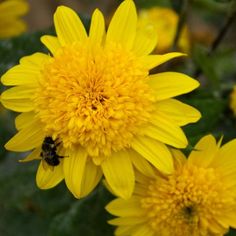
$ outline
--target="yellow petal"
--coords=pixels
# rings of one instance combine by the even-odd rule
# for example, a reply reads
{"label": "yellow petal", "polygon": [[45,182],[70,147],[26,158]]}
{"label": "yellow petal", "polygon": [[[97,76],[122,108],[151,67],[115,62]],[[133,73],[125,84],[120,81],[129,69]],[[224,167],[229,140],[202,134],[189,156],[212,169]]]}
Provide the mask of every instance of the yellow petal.
{"label": "yellow petal", "polygon": [[97,185],[101,179],[103,174],[101,170],[100,166],[96,166],[92,161],[93,160],[87,160],[86,164],[82,181],[81,186],[81,197],[84,197],[88,195]]}
{"label": "yellow petal", "polygon": [[34,85],[36,86],[41,75],[41,70],[46,62],[51,58],[47,55],[40,53],[36,53],[32,55],[24,57],[20,60],[20,65],[15,66],[9,70],[2,76],[1,81],[4,85],[12,86],[13,85],[29,85],[33,86]]}
{"label": "yellow petal", "polygon": [[64,177],[63,174],[62,168],[62,164],[59,164],[59,165],[52,168],[44,168],[41,160],[37,173],[36,177],[36,181],[37,185],[40,189],[47,189],[52,188],[62,181]]}
{"label": "yellow petal", "polygon": [[120,226],[115,229],[114,235],[118,236],[131,235],[132,235],[133,230],[136,225],[129,225],[127,226]]}
{"label": "yellow petal", "polygon": [[114,225],[120,226],[121,225],[128,225],[139,224],[145,222],[147,220],[146,217],[123,217],[114,219],[108,221],[109,224]]}
{"label": "yellow petal", "polygon": [[215,156],[218,151],[218,149],[215,138],[211,135],[208,135],[204,137],[195,145],[194,149],[189,156],[188,161],[188,163],[201,167],[208,167],[211,163],[213,160]]}
{"label": "yellow petal", "polygon": [[23,99],[32,98],[35,93],[36,88],[33,86],[27,85],[29,86],[21,86],[13,87],[4,91],[1,95],[1,99],[5,100],[18,99]]}
{"label": "yellow petal", "polygon": [[162,143],[150,138],[146,137],[139,137],[141,138],[136,138],[131,145],[133,149],[141,155],[152,164],[159,170],[164,173],[166,174],[170,174],[174,171],[173,160],[170,152],[166,146]]}
{"label": "yellow petal", "polygon": [[186,137],[182,129],[171,120],[168,120],[166,116],[161,116],[161,114],[158,115],[160,116],[156,116],[151,119],[152,125],[147,126],[144,131],[144,134],[152,138],[177,148],[184,148],[187,146],[188,142]]}
{"label": "yellow petal", "polygon": [[111,194],[115,196],[116,195],[111,188],[105,179],[103,179],[102,182],[105,187]]}
{"label": "yellow petal", "polygon": [[4,85],[10,86],[15,85],[27,85],[34,84],[36,85],[40,76],[40,71],[38,70],[32,69],[31,67],[21,66],[23,65],[19,65],[15,66],[9,70],[2,76],[1,81]]}
{"label": "yellow petal", "polygon": [[145,236],[143,235],[153,236],[155,232],[149,225],[150,224],[143,224],[136,226],[133,232],[132,236]]}
{"label": "yellow petal", "polygon": [[222,214],[217,215],[217,221],[218,221],[227,229],[229,227],[236,228],[236,215],[235,210],[236,210],[234,206],[234,209],[232,208],[228,210],[225,209],[223,213],[222,211]]}
{"label": "yellow petal", "polygon": [[24,112],[26,113],[22,113],[16,117],[15,122],[16,129],[19,130],[25,128],[35,117],[35,113],[33,112]]}
{"label": "yellow petal", "polygon": [[180,168],[184,165],[185,165],[185,164],[187,160],[186,156],[179,150],[172,148],[170,150],[174,160],[175,169],[179,169]]}
{"label": "yellow petal", "polygon": [[84,177],[85,169],[87,158],[87,152],[82,148],[79,148],[71,150],[69,152],[64,155],[66,155],[63,161],[63,165],[65,180],[66,184],[68,188],[73,194],[76,198],[81,198],[82,196],[82,182]]}
{"label": "yellow petal", "polygon": [[59,6],[56,11],[54,15],[54,19],[55,27],[58,38],[61,45],[69,44],[78,41],[83,41],[87,39],[87,34],[85,29],[78,15],[71,9],[67,7],[63,6]]}
{"label": "yellow petal", "polygon": [[235,151],[236,149],[236,139],[234,139],[229,142],[223,145],[220,150],[219,154],[220,154],[222,159],[227,158],[227,159],[230,158],[230,159],[232,158],[232,154],[235,153],[236,153]]}
{"label": "yellow petal", "polygon": [[157,100],[162,100],[190,92],[199,86],[199,82],[184,74],[175,72],[165,72],[156,74],[150,76],[150,80],[148,82],[154,91],[155,96]]}
{"label": "yellow petal", "polygon": [[5,144],[5,148],[8,150],[19,152],[22,152],[31,150],[41,145],[45,136],[42,125],[40,124],[38,120],[33,120],[32,122],[27,125],[24,129],[22,129]]}
{"label": "yellow petal", "polygon": [[19,112],[24,112],[26,108],[27,109],[29,109],[25,111],[31,111],[33,108],[33,104],[31,98],[34,96],[35,92],[35,87],[29,86],[30,85],[26,86],[19,86],[8,89],[1,94],[1,101],[3,105],[9,109]]}
{"label": "yellow petal", "polygon": [[28,3],[25,1],[13,0],[9,0],[0,3],[0,13],[1,11],[0,19],[3,18],[10,19],[15,18],[15,17],[24,15],[28,10],[29,8]]}
{"label": "yellow petal", "polygon": [[[236,139],[234,139],[229,142],[223,145],[219,150],[217,154],[212,162],[211,166],[216,168],[220,169],[223,175],[229,175],[227,176],[234,175],[235,175],[236,171],[236,161],[235,157],[236,149]],[[233,182],[235,182],[234,180]]]}
{"label": "yellow petal", "polygon": [[145,212],[141,206],[141,199],[138,197],[132,196],[132,197],[126,200],[124,199],[118,198],[109,203],[105,208],[110,214],[117,216],[124,217],[141,216],[145,214]]}
{"label": "yellow petal", "polygon": [[29,112],[33,110],[34,109],[34,105],[32,101],[28,99],[17,99],[5,100],[1,98],[1,102],[3,106],[11,110],[18,112]]}
{"label": "yellow petal", "polygon": [[162,64],[172,59],[177,57],[186,56],[186,54],[175,52],[171,52],[173,53],[169,53],[161,55],[152,55],[144,56],[140,59],[143,61],[143,65],[149,69],[149,70]]}
{"label": "yellow petal", "polygon": [[92,16],[90,28],[89,35],[90,40],[95,44],[101,44],[104,38],[105,34],[105,23],[104,18],[101,12],[97,9],[96,9],[93,14]]}
{"label": "yellow petal", "polygon": [[[135,195],[143,197],[146,197],[147,188],[142,184],[138,184],[138,182],[135,186],[134,193]],[[147,186],[150,180],[150,179],[149,179],[149,181],[146,182]]]}
{"label": "yellow petal", "polygon": [[104,161],[102,163],[102,169],[106,180],[114,193],[119,196],[125,199],[127,199],[131,196],[132,192],[133,192],[135,179],[134,174],[133,168],[128,152],[124,151],[118,151],[120,152],[115,152]]}
{"label": "yellow petal", "polygon": [[26,31],[27,27],[26,23],[23,20],[19,19],[9,21],[9,20],[4,19],[3,20],[1,16],[0,19],[1,25],[4,25],[4,27],[0,27],[0,38],[7,38],[20,35],[22,33]]}
{"label": "yellow petal", "polygon": [[133,1],[131,0],[124,0],[117,9],[112,19],[108,28],[107,33],[106,42],[115,42],[119,43],[125,47],[127,49],[131,49],[133,46],[134,40],[136,35],[137,19],[137,15],[135,6]]}
{"label": "yellow petal", "polygon": [[40,157],[41,151],[41,146],[37,148],[32,151],[28,156],[21,160],[18,161],[20,162],[28,162],[34,160],[39,160],[42,158]]}
{"label": "yellow petal", "polygon": [[55,55],[55,54],[57,51],[61,46],[57,37],[48,35],[45,35],[40,38],[40,39],[42,43],[46,46],[53,55]]}
{"label": "yellow petal", "polygon": [[35,53],[29,56],[26,56],[20,59],[20,64],[28,67],[32,67],[36,69],[40,69],[44,67],[43,66],[50,58],[50,56],[42,53]]}
{"label": "yellow petal", "polygon": [[129,150],[129,154],[132,162],[136,169],[146,176],[151,177],[155,177],[155,173],[153,168],[152,167],[144,157],[143,157],[139,154],[133,150]]}
{"label": "yellow petal", "polygon": [[157,43],[157,35],[156,31],[152,25],[148,25],[145,27],[143,27],[137,31],[137,35],[136,35],[132,51],[138,56],[142,56],[147,55],[152,52],[155,48]]}
{"label": "yellow petal", "polygon": [[199,120],[201,116],[201,113],[196,109],[175,99],[168,99],[156,103],[155,106],[156,110],[154,116],[158,117],[160,112],[162,116],[166,116],[169,119],[174,121],[174,123],[180,126],[183,126],[190,123],[193,123]]}

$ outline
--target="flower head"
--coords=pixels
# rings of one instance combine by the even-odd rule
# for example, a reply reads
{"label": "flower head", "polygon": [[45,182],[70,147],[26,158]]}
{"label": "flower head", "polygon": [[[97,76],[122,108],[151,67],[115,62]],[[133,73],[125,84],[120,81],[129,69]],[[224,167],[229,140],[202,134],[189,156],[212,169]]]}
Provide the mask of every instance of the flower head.
{"label": "flower head", "polygon": [[234,86],[233,89],[232,93],[230,95],[230,107],[236,117],[236,86]]}
{"label": "flower head", "polygon": [[165,236],[169,236],[173,235],[178,236],[184,235],[203,236],[209,235],[214,236],[224,235],[230,227],[236,228],[236,163],[235,159],[236,145],[236,139],[224,145],[220,149],[220,141],[217,145],[213,136],[209,135],[200,140],[191,153],[188,159],[179,151],[175,150],[173,154],[175,161],[175,170],[171,176],[161,175],[153,170],[150,166],[137,173],[137,181],[134,192],[131,198],[127,200],[118,198],[109,203],[106,208],[110,213],[119,217],[110,221],[111,224],[117,225],[116,235],[145,235],[152,236],[156,235]]}
{"label": "flower head", "polygon": [[[137,18],[135,6],[132,0],[125,0],[116,11],[106,33],[103,15],[99,10],[95,10],[92,16],[90,29],[88,34],[76,13],[69,8],[62,6],[57,9],[54,19],[57,36],[43,36],[41,40],[49,48],[51,55],[36,53],[21,59],[20,64],[9,70],[2,78],[2,84],[14,86],[1,94],[1,101],[4,106],[18,112],[23,112],[16,119],[16,127],[19,132],[5,145],[7,149],[20,152],[34,150],[25,160],[42,159],[38,170],[36,180],[39,187],[46,189],[54,186],[64,179],[68,187],[77,198],[86,195],[97,185],[103,174],[110,186],[117,195],[128,198],[133,190],[135,179],[133,166],[146,159],[164,173],[171,173],[173,169],[173,163],[169,150],[165,144],[180,148],[184,148],[187,144],[187,140],[180,126],[196,121],[201,117],[197,110],[174,99],[172,97],[191,91],[199,86],[198,82],[181,73],[169,72],[149,75],[149,70],[166,61],[182,55],[181,53],[172,53],[161,55],[149,55],[156,43],[156,37],[149,37],[137,31]],[[158,152],[152,152],[153,146],[158,147]],[[55,166],[47,169],[53,162]],[[51,159],[49,163],[47,154]]]}
{"label": "flower head", "polygon": [[22,33],[26,30],[26,26],[25,22],[21,19],[19,18],[24,15],[25,15],[28,10],[28,3],[24,0],[3,0],[0,4],[0,39],[9,37],[16,36]]}
{"label": "flower head", "polygon": [[[156,51],[159,52],[165,52],[169,50],[173,44],[174,39],[176,32],[178,21],[178,16],[173,10],[169,8],[157,7],[153,7],[149,9],[144,9],[140,11],[139,16],[139,21],[138,25],[140,30],[144,30],[149,28],[153,28],[153,29],[157,35],[158,39],[158,42],[156,47]],[[184,26],[182,31],[180,37],[178,44],[179,49],[184,52],[189,52],[190,46],[190,42],[188,30],[186,26]]]}

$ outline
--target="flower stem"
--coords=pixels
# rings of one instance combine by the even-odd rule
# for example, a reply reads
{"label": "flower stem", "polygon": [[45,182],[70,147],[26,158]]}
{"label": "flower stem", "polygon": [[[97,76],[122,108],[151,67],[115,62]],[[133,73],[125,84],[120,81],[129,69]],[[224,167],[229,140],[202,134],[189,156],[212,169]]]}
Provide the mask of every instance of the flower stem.
{"label": "flower stem", "polygon": [[[219,46],[223,40],[227,32],[234,21],[236,17],[236,9],[234,9],[225,22],[219,31],[218,35],[217,36],[213,42],[207,53],[207,56],[211,56],[214,52]],[[202,73],[203,72],[201,68],[197,68],[194,74],[194,77],[199,77]]]}
{"label": "flower stem", "polygon": [[189,0],[182,0],[181,6],[182,5],[179,15],[179,18],[176,31],[175,37],[173,42],[172,49],[175,50],[177,49],[177,46],[179,41],[180,35],[181,37],[182,30],[185,24],[188,10]]}

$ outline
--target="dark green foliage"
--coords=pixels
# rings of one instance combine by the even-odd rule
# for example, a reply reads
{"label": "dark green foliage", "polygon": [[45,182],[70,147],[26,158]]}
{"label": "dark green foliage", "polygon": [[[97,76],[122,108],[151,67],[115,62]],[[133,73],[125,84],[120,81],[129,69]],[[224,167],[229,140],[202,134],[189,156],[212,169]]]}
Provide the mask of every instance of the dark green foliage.
{"label": "dark green foliage", "polygon": [[69,236],[73,235],[90,236],[107,236],[112,235],[113,229],[106,222],[109,216],[103,208],[112,198],[101,184],[91,195],[84,199],[80,200],[75,199],[67,189],[63,183],[53,189],[44,191],[38,189],[35,184],[35,175],[37,167],[36,163],[23,164],[16,161],[23,156],[10,154],[1,164],[0,169],[0,220],[0,236],[22,236],[27,235],[40,236],[44,235],[55,236]]}

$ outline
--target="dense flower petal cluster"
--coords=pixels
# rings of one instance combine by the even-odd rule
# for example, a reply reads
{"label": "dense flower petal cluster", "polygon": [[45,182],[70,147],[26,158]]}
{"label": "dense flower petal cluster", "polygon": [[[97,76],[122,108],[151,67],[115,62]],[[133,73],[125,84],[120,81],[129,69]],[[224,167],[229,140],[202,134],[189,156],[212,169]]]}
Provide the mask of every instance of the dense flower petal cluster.
{"label": "dense flower petal cluster", "polygon": [[224,235],[229,229],[229,227],[236,227],[236,163],[235,159],[236,147],[236,139],[220,147],[220,142],[217,144],[213,136],[209,135],[200,140],[191,153],[187,160],[179,150],[173,150],[172,152],[175,162],[175,170],[171,176],[162,175],[146,163],[140,171],[136,173],[137,181],[134,192],[131,198],[127,200],[117,198],[107,205],[106,209],[112,214],[119,217],[110,221],[111,224],[118,226],[115,235],[121,235],[173,236],[191,235],[196,236],[217,236]]}
{"label": "dense flower petal cluster", "polygon": [[[188,142],[180,126],[197,121],[200,117],[200,113],[195,109],[173,98],[173,97],[190,92],[200,85],[197,81],[184,74],[173,72],[166,72],[150,75],[149,70],[173,58],[184,55],[176,52],[162,55],[149,55],[156,45],[156,34],[143,34],[137,30],[137,15],[135,6],[132,0],[125,0],[117,9],[106,32],[103,15],[99,10],[95,10],[92,16],[89,33],[87,33],[78,15],[72,10],[64,6],[59,7],[54,16],[54,20],[57,37],[45,35],[41,39],[52,54],[36,53],[21,59],[20,64],[14,67],[2,76],[1,82],[7,86],[15,86],[2,93],[1,102],[7,108],[21,113],[16,119],[16,126],[18,133],[4,146],[9,150],[20,152],[32,150],[31,154],[23,161],[40,159],[41,163],[38,169],[36,180],[39,187],[45,189],[53,187],[64,179],[71,192],[78,198],[85,196],[91,192],[104,174],[107,183],[115,194],[127,199],[132,195],[135,179],[133,166],[144,160],[148,161],[163,173],[170,174],[174,171],[173,161],[169,150],[165,144],[178,148],[185,148]],[[49,139],[49,143],[44,142]]]}

